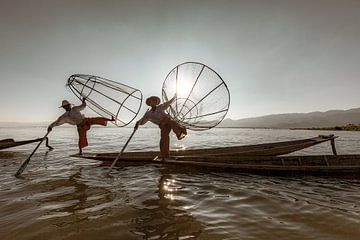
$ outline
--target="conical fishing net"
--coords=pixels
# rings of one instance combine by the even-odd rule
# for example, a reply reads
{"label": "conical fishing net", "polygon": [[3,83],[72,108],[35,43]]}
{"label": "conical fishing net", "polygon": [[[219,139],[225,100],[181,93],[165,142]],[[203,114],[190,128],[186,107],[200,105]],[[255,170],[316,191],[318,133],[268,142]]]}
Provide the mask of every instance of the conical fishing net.
{"label": "conical fishing net", "polygon": [[140,90],[134,88],[111,80],[96,76],[81,74],[77,74],[70,76],[67,82],[67,86],[79,99],[86,98],[87,105],[94,111],[101,116],[108,118],[114,117],[116,119],[115,124],[120,127],[128,125],[137,115],[140,109],[142,102],[142,94]]}
{"label": "conical fishing net", "polygon": [[174,67],[167,76],[163,84],[162,93],[162,97],[164,101],[168,101],[177,93],[177,97],[168,110],[171,117],[191,130],[204,130],[212,128],[221,122],[225,116],[229,108],[230,100],[230,96],[229,91],[225,83],[219,75],[214,70],[203,64],[195,62],[187,62]]}

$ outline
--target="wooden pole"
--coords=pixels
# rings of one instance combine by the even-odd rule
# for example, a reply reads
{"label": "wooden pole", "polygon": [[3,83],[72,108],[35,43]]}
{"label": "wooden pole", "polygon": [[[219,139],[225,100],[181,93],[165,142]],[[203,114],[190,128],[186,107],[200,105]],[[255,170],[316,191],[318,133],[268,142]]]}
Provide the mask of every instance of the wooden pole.
{"label": "wooden pole", "polygon": [[337,153],[335,145],[335,140],[333,137],[331,140],[331,145],[333,153],[336,157]]}
{"label": "wooden pole", "polygon": [[121,151],[117,156],[116,159],[115,159],[110,167],[109,172],[110,173],[112,169],[115,165],[118,160],[121,156],[125,149],[135,133],[137,129],[134,129],[131,135],[125,144]]}
{"label": "wooden pole", "polygon": [[31,154],[30,155],[22,164],[18,170],[15,175],[15,177],[18,177],[25,169],[34,153],[35,153],[41,144],[46,138],[47,140],[47,135],[51,132],[47,132],[46,134],[38,144]]}

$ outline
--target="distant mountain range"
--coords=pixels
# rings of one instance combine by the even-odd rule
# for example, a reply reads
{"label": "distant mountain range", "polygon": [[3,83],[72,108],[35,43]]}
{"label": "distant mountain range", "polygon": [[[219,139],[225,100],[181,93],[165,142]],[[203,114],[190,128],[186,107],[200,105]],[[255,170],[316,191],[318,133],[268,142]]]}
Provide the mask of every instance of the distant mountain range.
{"label": "distant mountain range", "polygon": [[[324,112],[296,113],[276,114],[257,117],[240,119],[236,120],[228,119],[223,120],[217,127],[261,128],[274,128],[278,129],[299,128],[320,128],[340,126],[344,126],[348,124],[360,124],[360,107],[347,110],[332,110]],[[10,127],[33,126],[46,127],[49,123],[45,122],[39,123],[22,123],[4,122],[0,122],[0,127]],[[153,125],[148,126],[153,128]]]}
{"label": "distant mountain range", "polygon": [[291,128],[315,128],[328,127],[343,126],[349,124],[360,124],[360,108],[355,108],[347,110],[332,110],[324,112],[297,113],[277,114],[262,116],[261,117],[247,118],[236,120],[226,119],[221,122],[218,127],[229,127],[264,128],[280,128],[284,129]]}

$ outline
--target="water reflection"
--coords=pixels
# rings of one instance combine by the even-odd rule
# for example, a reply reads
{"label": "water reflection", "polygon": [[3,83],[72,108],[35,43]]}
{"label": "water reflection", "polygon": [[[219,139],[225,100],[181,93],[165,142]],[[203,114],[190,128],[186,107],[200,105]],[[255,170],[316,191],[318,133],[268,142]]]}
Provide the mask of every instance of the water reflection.
{"label": "water reflection", "polygon": [[81,169],[79,171],[73,174],[67,179],[52,180],[51,182],[47,184],[44,193],[33,196],[35,198],[41,203],[42,209],[46,211],[46,214],[39,218],[42,219],[46,219],[61,216],[71,216],[69,215],[78,216],[81,221],[93,216],[99,217],[107,215],[110,211],[109,207],[119,202],[115,198],[123,192],[120,191],[115,193],[108,189],[103,187],[91,186],[82,179]]}
{"label": "water reflection", "polygon": [[15,157],[16,153],[15,152],[5,151],[0,151],[0,159],[10,159],[14,157]]}
{"label": "water reflection", "polygon": [[[73,128],[59,128],[51,137],[56,149],[47,155],[44,146],[34,155],[24,174],[24,179],[18,179],[13,176],[23,160],[29,156],[34,146],[28,145],[0,152],[1,165],[0,184],[0,239],[88,239],[267,239],[360,239],[359,181],[315,178],[289,178],[210,172],[205,170],[175,166],[161,167],[157,164],[118,169],[111,179],[104,176],[104,170],[97,161],[68,158],[69,154],[76,152],[76,137]],[[275,130],[224,129],[215,129],[204,132],[192,133],[191,137],[185,139],[178,145],[174,145],[177,149],[227,146],[304,138],[320,134],[330,134],[325,132]],[[119,136],[128,136],[133,129],[103,128],[94,128],[96,137],[87,152],[112,152],[121,149],[123,142],[119,141]],[[154,140],[158,129],[142,129],[143,135],[136,135],[128,147],[129,151],[157,150],[158,146]],[[359,133],[337,132],[340,136],[337,146],[339,153],[358,153],[360,138]],[[10,128],[0,132],[6,138],[3,134],[14,135],[25,134],[24,139],[43,134],[43,128]],[[331,148],[326,143],[296,154],[331,154]]]}
{"label": "water reflection", "polygon": [[158,182],[158,189],[156,190],[157,198],[155,199],[147,199],[141,203],[145,206],[141,211],[141,215],[133,220],[134,228],[132,231],[134,234],[142,236],[145,239],[196,239],[200,236],[204,229],[204,224],[200,222],[192,216],[190,212],[186,211],[186,205],[177,197],[177,191],[181,190],[181,186],[177,186],[176,179],[171,175],[162,172]]}

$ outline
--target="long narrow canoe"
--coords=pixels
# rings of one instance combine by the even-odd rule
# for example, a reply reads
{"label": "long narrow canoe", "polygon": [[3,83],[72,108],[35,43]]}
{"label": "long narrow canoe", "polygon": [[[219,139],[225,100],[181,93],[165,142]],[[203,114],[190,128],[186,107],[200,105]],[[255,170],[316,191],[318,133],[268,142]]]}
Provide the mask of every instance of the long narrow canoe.
{"label": "long narrow canoe", "polygon": [[[190,166],[207,167],[225,170],[234,170],[242,172],[246,172],[268,174],[303,174],[338,175],[355,174],[360,176],[360,155],[325,155],[303,156],[283,156],[249,155],[251,146],[243,146],[241,147],[231,147],[226,151],[229,148],[201,149],[172,152],[172,157],[162,161],[156,158],[158,152],[127,152],[122,155],[117,164],[118,167],[142,165],[151,163]],[[266,152],[271,145],[273,151],[275,148],[284,149],[288,154],[289,149],[298,149],[300,145],[304,146],[306,144],[310,145],[309,140],[313,141],[313,145],[337,138],[333,136],[323,137],[320,136],[315,138],[295,141],[291,141],[278,143],[273,143],[257,145],[250,145],[260,150],[262,146]],[[86,153],[81,155],[72,155],[72,157],[77,157],[101,161],[105,164],[110,164],[116,157],[118,153]],[[239,151],[239,149],[246,149],[246,151]],[[285,152],[280,150],[275,152]],[[251,152],[256,154],[256,151]]]}
{"label": "long narrow canoe", "polygon": [[[307,139],[287,141],[271,143],[267,143],[254,145],[249,145],[226,147],[215,148],[193,149],[182,150],[172,151],[170,153],[171,156],[187,156],[191,155],[210,156],[235,155],[244,156],[271,156],[284,155],[307,148],[328,141],[332,141],[332,145],[334,140],[338,136],[330,135],[326,136],[320,135],[319,136]],[[142,157],[148,158],[152,160],[154,158],[160,154],[158,151],[148,151],[144,152],[126,152],[122,154],[122,159],[129,157],[133,158]],[[106,153],[92,154],[99,155],[99,157],[104,156],[115,159],[118,154],[116,151],[112,153]],[[78,155],[74,155],[75,157]]]}
{"label": "long narrow canoe", "polygon": [[[228,170],[247,173],[256,173],[274,175],[333,175],[348,177],[360,176],[360,155],[318,155],[296,156],[242,156],[236,155],[209,156],[201,155],[176,156],[166,159],[165,161],[152,159],[146,156],[125,157],[118,161],[117,166],[120,167],[135,166],[147,164],[161,164],[174,165],[189,166],[222,170]],[[102,161],[105,165],[113,163],[114,157],[102,154],[84,154],[82,155],[72,155],[76,157]]]}
{"label": "long narrow canoe", "polygon": [[[36,139],[20,141],[16,141],[13,139],[6,139],[0,140],[0,150],[3,149],[15,147],[23,145],[32,143],[41,141],[44,138],[38,138]],[[53,148],[48,145],[48,140],[46,137],[46,146],[51,149]]]}

